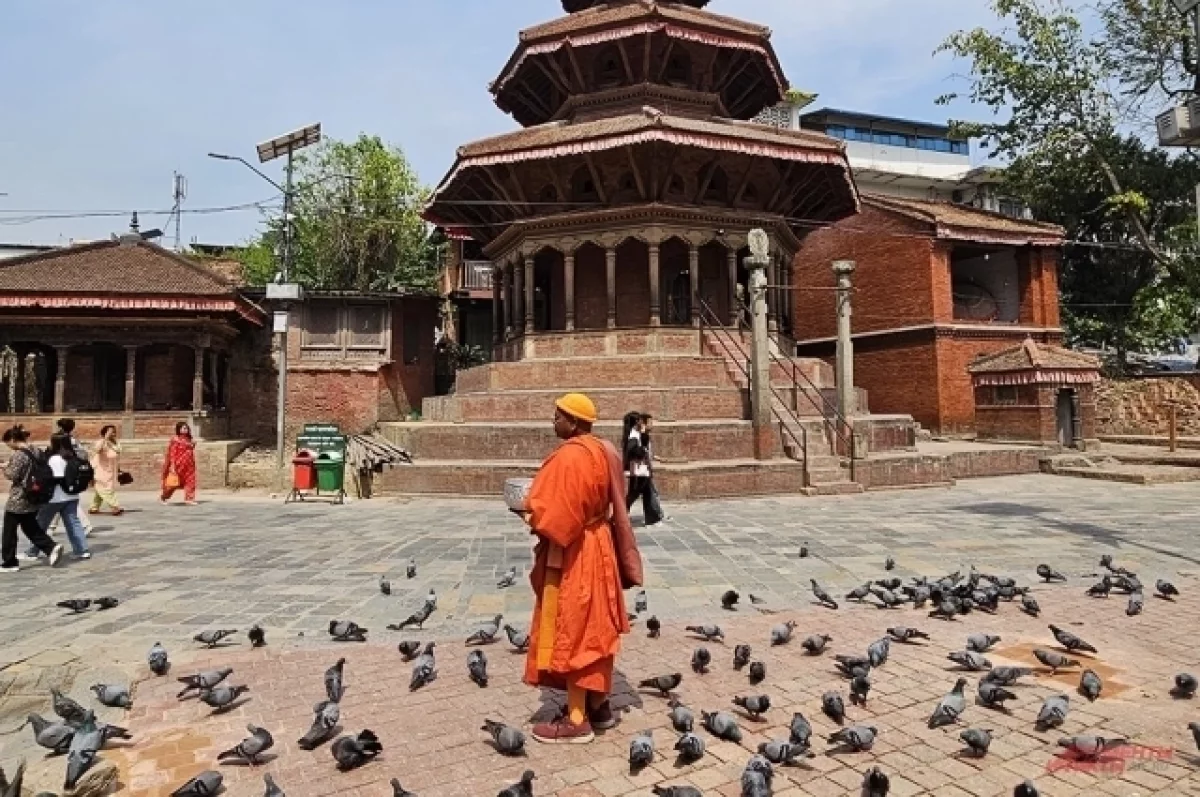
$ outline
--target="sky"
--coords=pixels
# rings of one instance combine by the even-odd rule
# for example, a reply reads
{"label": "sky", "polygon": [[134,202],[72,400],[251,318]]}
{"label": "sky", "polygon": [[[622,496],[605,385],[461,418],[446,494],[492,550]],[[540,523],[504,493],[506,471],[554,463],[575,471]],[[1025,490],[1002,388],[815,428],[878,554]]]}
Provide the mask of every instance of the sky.
{"label": "sky", "polygon": [[[224,152],[256,161],[254,144],[318,120],[327,136],[351,140],[363,131],[402,147],[423,181],[434,186],[453,162],[456,146],[515,128],[517,123],[496,109],[486,88],[516,47],[518,29],[562,15],[559,0],[169,0],[2,0],[0,12],[0,195],[0,243],[57,243],[106,237],[127,228],[129,210],[142,210],[141,229],[164,225],[170,205],[173,172],[187,176],[181,240],[233,244],[252,238],[262,221],[260,209],[205,212],[270,199],[276,191],[240,164],[209,159],[206,152]],[[935,97],[962,88],[964,65],[932,52],[953,30],[996,24],[985,0],[713,0],[709,10],[767,25],[791,86],[820,94],[816,105],[943,122],[948,118],[987,118],[968,106],[938,107]],[[111,210],[112,216],[29,220],[28,216]],[[282,167],[271,162],[263,170],[279,181]]]}

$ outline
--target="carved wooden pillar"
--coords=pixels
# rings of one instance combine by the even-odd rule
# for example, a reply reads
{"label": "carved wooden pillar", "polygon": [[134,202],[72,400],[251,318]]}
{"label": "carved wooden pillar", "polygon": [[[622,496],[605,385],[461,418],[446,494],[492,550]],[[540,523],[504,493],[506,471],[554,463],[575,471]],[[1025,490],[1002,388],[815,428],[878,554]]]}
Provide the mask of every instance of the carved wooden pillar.
{"label": "carved wooden pillar", "polygon": [[527,256],[524,261],[524,330],[526,334],[534,333],[534,311],[535,303],[534,268],[535,264],[533,256]]}
{"label": "carved wooden pillar", "polygon": [[767,294],[768,324],[771,332],[778,332],[779,282],[779,260],[777,252],[771,252],[767,276],[769,281]]}
{"label": "carved wooden pillar", "polygon": [[689,271],[690,293],[689,310],[692,327],[700,327],[699,282],[700,275],[699,248],[692,242],[689,246]]}
{"label": "carved wooden pillar", "polygon": [[565,304],[565,329],[572,332],[575,328],[575,257],[573,253],[564,254],[564,282]]}
{"label": "carved wooden pillar", "polygon": [[510,338],[514,330],[515,308],[515,276],[513,267],[511,262],[504,262],[503,267],[504,315],[505,339]]}
{"label": "carved wooden pillar", "polygon": [[512,263],[513,275],[513,312],[512,326],[514,335],[518,334],[522,328],[522,322],[524,315],[524,282],[525,272],[518,259]]}
{"label": "carved wooden pillar", "polygon": [[499,344],[503,339],[502,295],[503,281],[503,266],[495,266],[492,271],[492,336],[493,344]]}
{"label": "carved wooden pillar", "polygon": [[738,323],[739,309],[737,292],[738,278],[737,268],[738,264],[738,251],[730,246],[727,250],[728,283],[729,297],[729,325],[736,327]]}
{"label": "carved wooden pillar", "polygon": [[203,410],[203,379],[205,356],[207,350],[205,346],[197,345],[194,348],[194,370],[192,388],[192,406],[193,412],[199,412]]}
{"label": "carved wooden pillar", "polygon": [[650,291],[650,326],[655,327],[661,326],[660,285],[660,244],[656,242],[649,245],[649,269]]}
{"label": "carved wooden pillar", "polygon": [[607,328],[613,330],[616,326],[616,263],[617,253],[615,247],[606,247],[606,279],[607,301]]}
{"label": "carved wooden pillar", "polygon": [[55,347],[56,357],[56,368],[54,398],[54,412],[61,415],[65,408],[66,369],[69,347],[64,345]]}
{"label": "carved wooden pillar", "polygon": [[125,345],[126,357],[124,384],[124,413],[134,413],[136,400],[136,359],[138,346],[134,345]]}

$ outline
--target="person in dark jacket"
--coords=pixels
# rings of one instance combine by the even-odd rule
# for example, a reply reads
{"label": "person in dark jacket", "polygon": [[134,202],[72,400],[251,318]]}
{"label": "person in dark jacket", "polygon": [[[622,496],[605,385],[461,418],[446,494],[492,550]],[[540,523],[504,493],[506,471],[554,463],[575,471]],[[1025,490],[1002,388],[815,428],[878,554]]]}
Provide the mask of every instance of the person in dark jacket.
{"label": "person in dark jacket", "polygon": [[54,544],[37,522],[37,507],[30,501],[25,489],[26,483],[33,469],[36,453],[28,441],[28,433],[19,425],[6,430],[2,437],[3,443],[13,452],[4,470],[4,475],[11,483],[8,499],[6,503],[0,540],[0,573],[19,572],[20,566],[17,556],[17,530],[21,530],[37,549],[46,554],[48,563],[52,567],[57,564],[63,553],[63,546]]}
{"label": "person in dark jacket", "polygon": [[625,441],[623,447],[625,466],[629,481],[626,503],[628,510],[639,497],[642,499],[644,521],[647,527],[655,526],[663,520],[652,483],[651,454],[646,445],[643,435],[645,431],[645,415],[638,413],[629,413],[625,419]]}

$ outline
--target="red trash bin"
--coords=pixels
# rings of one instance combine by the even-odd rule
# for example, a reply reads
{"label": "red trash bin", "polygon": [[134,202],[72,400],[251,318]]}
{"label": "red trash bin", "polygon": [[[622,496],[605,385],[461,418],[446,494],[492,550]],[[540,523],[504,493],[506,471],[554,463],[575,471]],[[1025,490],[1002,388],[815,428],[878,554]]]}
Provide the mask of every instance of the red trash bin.
{"label": "red trash bin", "polygon": [[312,453],[306,450],[302,450],[295,455],[292,461],[293,467],[293,489],[299,491],[312,490],[316,488],[317,480],[315,465],[315,458]]}

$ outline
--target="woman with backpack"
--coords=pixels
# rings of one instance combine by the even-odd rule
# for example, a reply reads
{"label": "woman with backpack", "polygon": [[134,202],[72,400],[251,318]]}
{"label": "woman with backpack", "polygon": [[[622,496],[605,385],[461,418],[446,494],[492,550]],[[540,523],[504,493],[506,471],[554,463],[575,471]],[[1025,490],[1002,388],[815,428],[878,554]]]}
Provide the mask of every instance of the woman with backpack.
{"label": "woman with backpack", "polygon": [[37,507],[52,496],[53,476],[47,477],[48,465],[41,456],[28,442],[28,433],[19,425],[6,430],[2,436],[3,443],[13,452],[3,474],[12,483],[5,507],[0,545],[0,573],[19,572],[20,566],[17,556],[17,530],[22,531],[32,544],[46,555],[49,566],[56,566],[63,552],[63,545],[55,545],[42,529],[37,520]]}
{"label": "woman with backpack", "polygon": [[85,491],[92,480],[92,470],[86,460],[80,460],[76,453],[70,435],[60,432],[51,437],[48,453],[48,464],[55,480],[54,491],[49,503],[45,504],[38,510],[37,517],[40,528],[47,528],[53,518],[61,518],[76,558],[85,560],[92,558],[87,543],[85,530],[79,518],[79,495]]}
{"label": "woman with backpack", "polygon": [[175,428],[175,435],[170,441],[163,468],[162,479],[162,490],[160,502],[166,504],[180,486],[184,489],[185,505],[196,505],[196,474],[195,451],[196,445],[191,433],[189,425],[185,422],[178,422]]}

